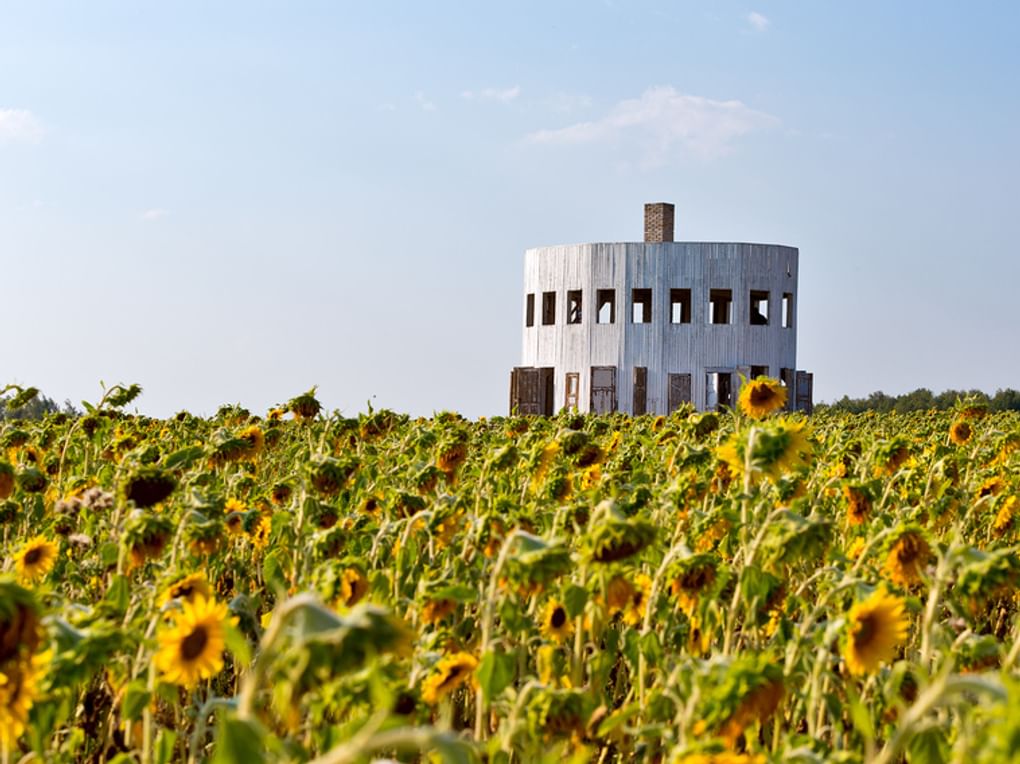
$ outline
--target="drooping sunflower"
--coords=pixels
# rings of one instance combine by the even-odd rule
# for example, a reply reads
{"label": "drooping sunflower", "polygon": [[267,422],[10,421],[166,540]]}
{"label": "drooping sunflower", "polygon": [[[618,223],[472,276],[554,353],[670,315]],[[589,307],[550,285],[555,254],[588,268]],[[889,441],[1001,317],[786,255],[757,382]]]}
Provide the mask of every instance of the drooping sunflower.
{"label": "drooping sunflower", "polygon": [[762,418],[785,407],[787,397],[787,391],[778,380],[765,377],[759,377],[756,379],[745,383],[741,389],[738,399],[738,405],[743,413],[753,418]]}
{"label": "drooping sunflower", "polygon": [[848,614],[848,634],[844,656],[848,669],[852,674],[859,675],[876,671],[883,662],[888,662],[893,658],[896,648],[906,640],[909,624],[903,599],[878,589],[866,599],[854,604]]}
{"label": "drooping sunflower", "polygon": [[40,535],[27,542],[18,552],[15,556],[15,563],[18,579],[23,582],[34,582],[41,579],[52,570],[58,555],[58,548],[57,544]]}
{"label": "drooping sunflower", "polygon": [[161,598],[161,606],[174,599],[181,599],[192,603],[199,596],[207,598],[212,597],[213,592],[204,572],[200,571],[185,576],[172,584],[165,590]]}
{"label": "drooping sunflower", "polygon": [[999,494],[1005,485],[1003,479],[998,476],[992,476],[984,481],[980,486],[977,493],[978,498],[983,498],[989,496],[995,496]]}
{"label": "drooping sunflower", "polygon": [[434,705],[458,687],[472,679],[473,673],[478,666],[478,660],[471,654],[464,652],[458,652],[440,659],[431,675],[424,680],[422,687],[422,699],[430,705]]}
{"label": "drooping sunflower", "polygon": [[642,572],[635,576],[633,591],[623,613],[624,622],[632,626],[636,626],[642,622],[645,615],[652,582],[651,578]]}
{"label": "drooping sunflower", "polygon": [[993,531],[998,536],[1003,536],[1013,528],[1017,506],[1020,501],[1016,495],[1011,495],[1001,502],[999,509],[993,522]]}
{"label": "drooping sunflower", "polygon": [[889,546],[885,564],[885,571],[892,582],[900,586],[906,587],[922,582],[921,574],[931,557],[931,548],[919,528],[906,528],[893,539]]}
{"label": "drooping sunflower", "polygon": [[542,620],[541,631],[557,643],[561,643],[570,637],[573,631],[573,625],[563,604],[555,600],[550,600],[545,609]]}
{"label": "drooping sunflower", "polygon": [[862,485],[858,483],[844,483],[842,491],[847,503],[847,520],[850,525],[860,525],[866,523],[871,513],[872,505],[868,490]]}
{"label": "drooping sunflower", "polygon": [[0,461],[0,500],[5,500],[11,496],[15,487],[15,470],[11,465],[4,461]]}
{"label": "drooping sunflower", "polygon": [[458,605],[457,601],[452,599],[441,598],[439,599],[429,599],[422,605],[420,617],[423,622],[429,624],[436,624],[456,610]]}
{"label": "drooping sunflower", "polygon": [[201,680],[211,678],[222,670],[225,641],[225,629],[229,618],[227,605],[199,594],[191,602],[185,601],[182,610],[175,615],[172,626],[162,631],[158,637],[160,646],[155,658],[157,668],[162,672],[165,681],[188,688],[193,687]]}
{"label": "drooping sunflower", "polygon": [[[795,419],[777,419],[757,427],[750,456],[752,477],[764,474],[771,482],[777,482],[786,474],[794,472],[811,463],[813,449],[806,423]],[[749,443],[749,434],[745,432],[734,432],[729,439],[717,448],[716,455],[734,477],[742,477],[747,464],[747,450]]]}
{"label": "drooping sunflower", "polygon": [[950,425],[949,434],[950,440],[957,445],[963,445],[969,442],[973,434],[973,429],[970,423],[966,419],[958,418]]}

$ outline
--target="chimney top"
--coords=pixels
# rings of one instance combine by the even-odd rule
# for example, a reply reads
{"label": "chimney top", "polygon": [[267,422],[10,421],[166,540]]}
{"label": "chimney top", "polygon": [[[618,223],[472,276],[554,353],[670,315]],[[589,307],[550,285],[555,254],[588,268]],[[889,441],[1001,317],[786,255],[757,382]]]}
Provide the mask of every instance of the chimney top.
{"label": "chimney top", "polygon": [[675,209],[673,204],[664,202],[646,203],[644,207],[644,242],[651,243],[674,242]]}

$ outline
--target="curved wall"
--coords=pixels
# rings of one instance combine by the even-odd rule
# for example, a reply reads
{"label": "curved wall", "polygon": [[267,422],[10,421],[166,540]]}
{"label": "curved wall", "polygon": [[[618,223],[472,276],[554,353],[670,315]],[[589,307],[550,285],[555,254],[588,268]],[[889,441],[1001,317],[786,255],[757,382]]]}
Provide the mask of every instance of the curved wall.
{"label": "curved wall", "polygon": [[[669,374],[691,374],[691,401],[701,410],[712,404],[707,385],[708,372],[731,372],[734,401],[740,373],[749,375],[751,366],[765,366],[770,376],[779,377],[781,369],[796,370],[797,248],[784,246],[738,243],[667,242],[663,243],[598,243],[535,248],[525,251],[524,295],[534,294],[534,325],[523,329],[522,366],[554,368],[554,411],[564,407],[566,374],[578,373],[578,409],[587,412],[591,399],[591,367],[615,366],[617,410],[632,413],[635,366],[646,368],[646,412],[668,413]],[[710,323],[710,290],[731,290],[729,324]],[[690,289],[690,323],[672,323],[670,295],[673,289]],[[597,323],[596,304],[598,290],[614,290],[616,309],[613,323]],[[651,289],[650,322],[633,322],[632,296],[635,289]],[[768,292],[768,325],[751,324],[751,290]],[[581,290],[581,323],[567,324],[568,291]],[[543,293],[556,293],[553,323],[543,325]],[[784,326],[783,294],[792,295],[789,327]]]}

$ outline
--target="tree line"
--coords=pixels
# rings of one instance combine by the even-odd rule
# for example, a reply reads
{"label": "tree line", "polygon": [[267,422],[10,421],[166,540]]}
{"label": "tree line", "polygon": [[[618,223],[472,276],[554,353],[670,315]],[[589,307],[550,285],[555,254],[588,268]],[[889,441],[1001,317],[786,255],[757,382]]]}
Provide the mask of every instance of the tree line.
{"label": "tree line", "polygon": [[865,398],[851,398],[845,395],[840,399],[830,403],[818,403],[814,409],[858,413],[870,411],[878,413],[904,413],[934,409],[939,410],[951,409],[962,400],[986,405],[990,411],[1020,411],[1020,391],[1011,388],[999,389],[993,396],[979,390],[947,390],[935,395],[929,388],[919,388],[913,391],[899,395],[889,395],[879,391],[874,392]]}

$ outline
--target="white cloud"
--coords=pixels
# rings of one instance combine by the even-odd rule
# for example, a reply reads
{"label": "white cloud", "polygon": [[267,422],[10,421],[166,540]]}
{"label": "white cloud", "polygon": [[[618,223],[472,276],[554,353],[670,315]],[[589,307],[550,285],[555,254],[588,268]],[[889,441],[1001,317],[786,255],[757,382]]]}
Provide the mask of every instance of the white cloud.
{"label": "white cloud", "polygon": [[568,113],[582,110],[590,108],[592,104],[592,100],[590,96],[581,94],[557,93],[547,100],[548,105],[552,110],[564,113]]}
{"label": "white cloud", "polygon": [[770,22],[768,18],[762,14],[751,10],[746,16],[746,20],[756,32],[763,32],[767,30],[770,24]]}
{"label": "white cloud", "polygon": [[167,217],[171,214],[170,210],[159,208],[145,210],[141,215],[141,219],[146,222],[153,222]]}
{"label": "white cloud", "polygon": [[478,91],[465,90],[461,94],[463,98],[470,100],[491,101],[495,101],[503,103],[508,103],[514,100],[520,95],[521,91],[520,86],[516,85],[515,86],[503,89],[491,88],[485,88]]}
{"label": "white cloud", "polygon": [[0,109],[0,143],[11,142],[22,142],[37,143],[41,140],[43,131],[41,123],[30,111],[22,109]]}
{"label": "white cloud", "polygon": [[417,91],[415,94],[415,99],[421,109],[427,111],[433,111],[437,110],[436,104],[427,98],[422,91]]}
{"label": "white cloud", "polygon": [[647,89],[639,98],[620,101],[606,116],[594,121],[580,122],[563,128],[540,130],[527,136],[530,143],[552,145],[623,144],[640,152],[640,165],[657,166],[663,164],[677,151],[706,159],[729,154],[736,139],[753,131],[778,126],[781,120],[773,116],[750,108],[738,100],[721,101],[679,93],[671,86],[657,86]]}

